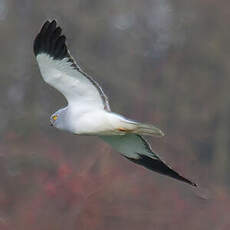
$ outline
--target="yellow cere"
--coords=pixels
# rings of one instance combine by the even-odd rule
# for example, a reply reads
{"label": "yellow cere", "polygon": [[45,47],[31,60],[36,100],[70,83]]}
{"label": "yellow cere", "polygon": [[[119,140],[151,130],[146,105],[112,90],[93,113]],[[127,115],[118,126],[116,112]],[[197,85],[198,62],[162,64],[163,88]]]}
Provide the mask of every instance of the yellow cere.
{"label": "yellow cere", "polygon": [[55,121],[56,121],[58,117],[59,116],[55,115],[51,118]]}

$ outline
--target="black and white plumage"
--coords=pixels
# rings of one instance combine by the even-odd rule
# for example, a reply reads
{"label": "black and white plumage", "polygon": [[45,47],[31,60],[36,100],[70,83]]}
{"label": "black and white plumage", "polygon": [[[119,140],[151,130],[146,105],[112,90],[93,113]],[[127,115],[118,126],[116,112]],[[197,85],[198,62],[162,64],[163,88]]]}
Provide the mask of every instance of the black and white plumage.
{"label": "black and white plumage", "polygon": [[195,186],[196,184],[180,175],[168,166],[152,151],[150,146],[142,136],[143,135],[160,136],[164,135],[162,131],[154,126],[134,121],[126,118],[118,114],[111,112],[107,98],[99,84],[84,72],[80,68],[71,56],[66,45],[66,38],[62,33],[62,29],[59,27],[54,19],[52,22],[46,21],[34,41],[34,53],[40,69],[41,74],[44,80],[63,94],[68,102],[68,106],[59,110],[52,115],[50,119],[51,124],[57,128],[81,135],[97,135],[128,159],[151,170],[171,177]]}

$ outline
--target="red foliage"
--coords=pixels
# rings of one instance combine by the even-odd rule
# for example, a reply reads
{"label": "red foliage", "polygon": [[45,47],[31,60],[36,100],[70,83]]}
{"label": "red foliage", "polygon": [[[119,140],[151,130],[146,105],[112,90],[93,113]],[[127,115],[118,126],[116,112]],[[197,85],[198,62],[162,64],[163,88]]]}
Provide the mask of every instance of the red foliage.
{"label": "red foliage", "polygon": [[[12,145],[2,147],[8,154],[3,154],[0,170],[0,202],[1,210],[0,229],[16,229],[20,230],[32,229],[36,230],[45,229],[90,229],[96,230],[109,229],[139,229],[143,226],[147,229],[184,229],[185,224],[187,229],[229,229],[230,196],[226,187],[213,184],[209,180],[211,197],[206,200],[201,198],[196,191],[187,185],[163,176],[158,175],[134,164],[121,157],[108,153],[108,150],[102,147],[103,151],[85,156],[78,161],[74,161],[55,145],[50,143],[39,150],[36,156],[30,155],[23,157],[22,153],[27,151],[27,145],[21,146],[21,153],[16,147],[14,153]],[[182,169],[189,168],[183,164]],[[179,168],[182,161],[178,160]]]}

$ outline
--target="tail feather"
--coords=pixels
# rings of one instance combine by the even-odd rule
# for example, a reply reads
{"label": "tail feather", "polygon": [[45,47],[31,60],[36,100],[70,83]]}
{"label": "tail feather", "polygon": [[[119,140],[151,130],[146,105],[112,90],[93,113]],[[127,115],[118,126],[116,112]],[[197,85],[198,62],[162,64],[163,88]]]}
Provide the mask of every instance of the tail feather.
{"label": "tail feather", "polygon": [[139,122],[135,122],[127,120],[124,123],[123,121],[123,126],[118,130],[124,133],[131,133],[140,135],[144,135],[151,136],[160,137],[164,136],[164,133],[158,128],[152,125],[148,124],[141,123]]}
{"label": "tail feather", "polygon": [[134,133],[142,135],[147,135],[160,137],[164,136],[164,133],[158,128],[154,126],[149,124],[137,123],[136,125],[136,129],[134,129]]}

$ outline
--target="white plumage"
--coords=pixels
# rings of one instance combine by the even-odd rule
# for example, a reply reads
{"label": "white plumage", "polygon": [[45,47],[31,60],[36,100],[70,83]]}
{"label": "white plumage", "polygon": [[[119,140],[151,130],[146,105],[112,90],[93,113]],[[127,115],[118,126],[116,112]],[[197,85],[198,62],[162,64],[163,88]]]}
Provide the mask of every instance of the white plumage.
{"label": "white plumage", "polygon": [[107,98],[98,83],[85,73],[81,69],[70,55],[65,42],[65,36],[61,34],[62,31],[60,27],[57,27],[55,19],[52,22],[46,21],[34,41],[34,53],[40,69],[41,74],[45,82],[54,87],[64,95],[68,102],[68,106],[59,110],[52,115],[50,119],[52,125],[59,129],[65,130],[75,134],[96,135],[100,137],[123,155],[130,160],[147,168],[157,172],[185,182],[195,186],[197,185],[180,175],[168,166],[152,151],[150,146],[147,141],[140,135],[163,136],[163,132],[154,126],[130,120],[118,114],[111,112]]}
{"label": "white plumage", "polygon": [[78,70],[72,66],[72,64],[69,60],[69,58],[64,58],[61,60],[56,60],[51,56],[45,53],[37,54],[37,59],[42,76],[45,81],[52,86],[58,90],[67,98],[68,104],[77,106],[78,105],[91,108],[93,107],[96,108],[104,109],[103,101],[96,87]]}

